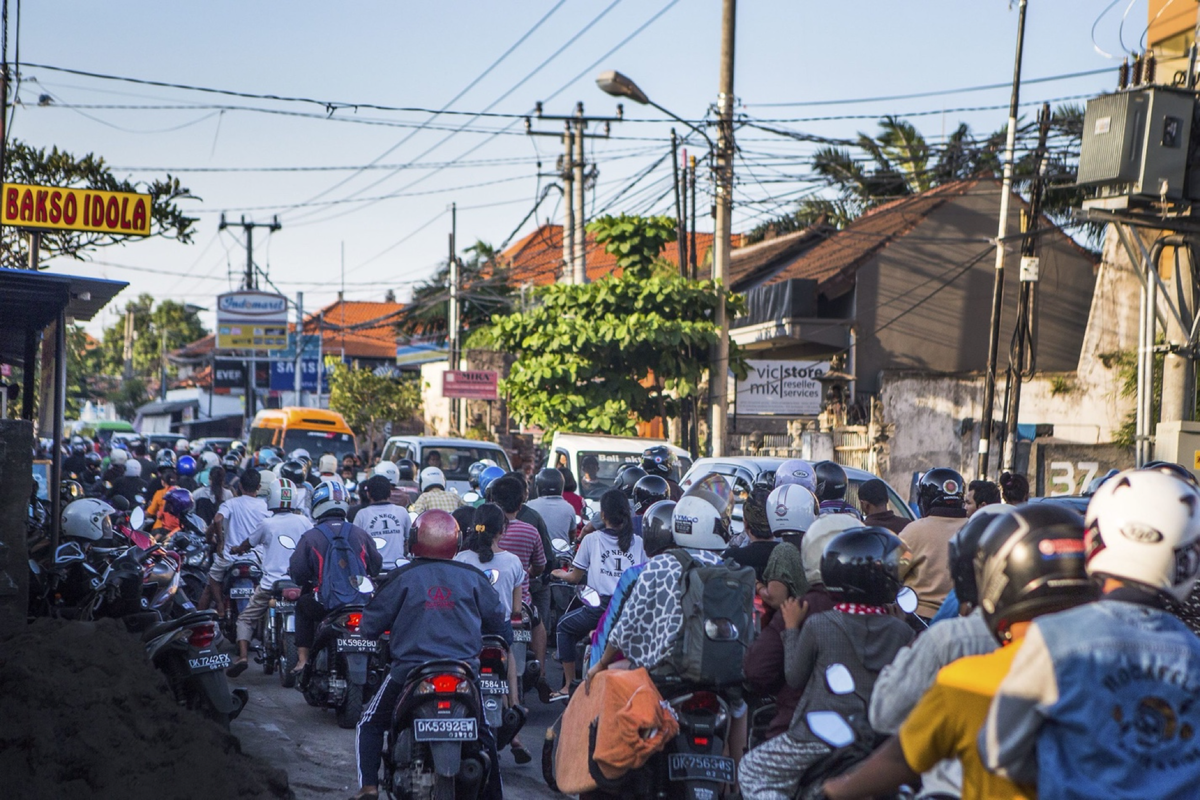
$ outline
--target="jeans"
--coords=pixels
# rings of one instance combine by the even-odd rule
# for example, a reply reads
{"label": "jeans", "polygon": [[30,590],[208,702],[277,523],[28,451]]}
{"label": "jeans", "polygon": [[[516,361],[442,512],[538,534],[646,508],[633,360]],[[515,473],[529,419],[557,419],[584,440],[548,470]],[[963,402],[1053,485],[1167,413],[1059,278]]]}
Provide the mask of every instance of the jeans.
{"label": "jeans", "polygon": [[[396,705],[402,695],[408,670],[397,669],[394,665],[360,719],[356,729],[357,774],[360,786],[378,786],[383,747],[387,733],[391,725]],[[492,764],[483,786],[482,797],[486,800],[502,800],[503,792],[498,753],[493,733],[481,716],[477,724],[480,744],[488,755]]]}
{"label": "jeans", "polygon": [[559,620],[556,632],[557,646],[557,654],[560,662],[573,663],[576,659],[575,647],[578,641],[593,630],[597,625],[607,605],[607,598],[603,598],[598,607],[583,606],[568,613]]}

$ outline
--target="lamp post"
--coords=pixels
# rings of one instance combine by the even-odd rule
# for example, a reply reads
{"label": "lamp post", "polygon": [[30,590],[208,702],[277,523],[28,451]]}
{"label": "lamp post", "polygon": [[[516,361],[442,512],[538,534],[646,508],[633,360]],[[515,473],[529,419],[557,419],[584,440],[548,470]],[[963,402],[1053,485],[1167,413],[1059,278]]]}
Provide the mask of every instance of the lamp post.
{"label": "lamp post", "polygon": [[[718,300],[714,320],[719,329],[718,340],[712,350],[709,370],[711,423],[710,428],[711,453],[715,458],[725,455],[728,406],[727,378],[729,357],[729,326],[726,312],[727,270],[731,245],[732,185],[732,160],[733,146],[732,123],[732,23],[728,19],[728,36],[723,35],[722,50],[722,64],[729,63],[729,69],[722,69],[721,92],[718,108],[720,118],[719,143],[715,144],[705,131],[650,99],[632,79],[614,70],[603,72],[596,80],[598,87],[609,95],[627,98],[642,105],[649,105],[700,135],[716,155],[714,174],[716,190],[716,210],[713,249],[713,280],[717,282]],[[733,2],[726,0],[725,4],[731,18]]]}

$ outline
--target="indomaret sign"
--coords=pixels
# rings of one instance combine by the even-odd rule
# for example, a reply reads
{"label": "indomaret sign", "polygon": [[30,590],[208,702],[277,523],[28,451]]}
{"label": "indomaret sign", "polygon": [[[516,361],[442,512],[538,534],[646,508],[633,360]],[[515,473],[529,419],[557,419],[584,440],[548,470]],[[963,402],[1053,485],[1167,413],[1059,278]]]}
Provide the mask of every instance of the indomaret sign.
{"label": "indomaret sign", "polygon": [[34,229],[71,230],[118,235],[149,236],[152,213],[152,197],[147,194],[107,191],[79,188],[66,188],[4,183],[3,188],[3,201],[0,205],[0,223],[9,226]]}

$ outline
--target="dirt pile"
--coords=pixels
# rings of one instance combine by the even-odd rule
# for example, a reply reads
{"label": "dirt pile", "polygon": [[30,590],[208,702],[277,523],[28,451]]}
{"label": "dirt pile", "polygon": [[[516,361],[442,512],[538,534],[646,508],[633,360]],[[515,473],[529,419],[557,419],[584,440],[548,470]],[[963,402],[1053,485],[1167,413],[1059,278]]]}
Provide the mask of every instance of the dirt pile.
{"label": "dirt pile", "polygon": [[74,622],[41,619],[0,643],[0,751],[0,795],[13,800],[28,798],[75,797],[132,799],[151,798],[290,798],[286,774],[242,754],[237,739],[200,715],[177,706],[162,675],[146,661],[138,637],[129,634],[118,621]]}

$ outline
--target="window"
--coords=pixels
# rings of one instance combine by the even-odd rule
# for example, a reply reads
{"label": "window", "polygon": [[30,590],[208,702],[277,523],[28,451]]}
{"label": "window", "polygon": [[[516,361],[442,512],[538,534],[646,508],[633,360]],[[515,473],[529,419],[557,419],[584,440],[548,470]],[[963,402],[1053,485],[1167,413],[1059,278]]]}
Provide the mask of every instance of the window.
{"label": "window", "polygon": [[447,446],[423,446],[419,469],[434,467],[440,468],[448,481],[469,481],[468,469],[472,463],[485,459],[490,459],[507,472],[512,468],[505,452],[499,448],[485,446],[479,447],[446,445]]}
{"label": "window", "polygon": [[289,453],[296,448],[303,448],[307,450],[314,460],[319,460],[320,456],[326,453],[334,454],[339,463],[346,454],[355,455],[355,444],[354,437],[350,434],[303,430],[290,430],[284,435],[282,445],[284,450]]}

